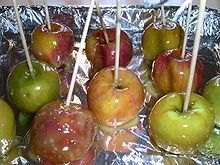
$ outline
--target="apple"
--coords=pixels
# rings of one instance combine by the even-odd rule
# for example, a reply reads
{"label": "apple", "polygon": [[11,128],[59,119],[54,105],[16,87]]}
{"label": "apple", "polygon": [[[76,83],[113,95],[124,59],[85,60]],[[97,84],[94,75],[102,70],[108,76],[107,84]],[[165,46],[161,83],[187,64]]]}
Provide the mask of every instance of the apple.
{"label": "apple", "polygon": [[31,49],[34,56],[37,59],[45,62],[52,66],[57,68],[64,64],[65,60],[69,57],[70,57],[71,53],[73,50],[74,46],[74,42],[73,33],[70,28],[67,27],[61,24],[51,22],[51,31],[48,30],[47,24],[43,24],[36,27],[33,31],[31,37]]}
{"label": "apple", "polygon": [[192,92],[190,96],[189,106],[187,110],[185,111],[182,110],[185,96],[185,93],[176,93],[172,92],[167,94],[157,101],[157,102],[150,113],[149,118],[149,133],[157,145],[163,149],[169,152],[177,154],[192,154],[196,152],[199,148],[203,144],[207,141],[210,135],[214,125],[214,113],[208,101],[201,96]]}
{"label": "apple", "polygon": [[138,136],[133,133],[134,130],[137,129],[137,125],[139,124],[139,118],[137,117],[136,116],[133,120],[125,124],[115,128],[106,126],[101,124],[99,124],[98,129],[99,127],[98,136],[99,140],[98,141],[99,146],[103,148],[106,151],[121,153],[126,153],[131,152],[131,150],[135,147],[138,140]]}
{"label": "apple", "polygon": [[0,156],[4,155],[11,149],[12,145],[13,142],[16,135],[16,125],[15,116],[13,111],[11,107],[1,98],[0,99]]}
{"label": "apple", "polygon": [[114,83],[114,67],[110,66],[105,68],[101,70],[93,77],[89,83],[87,91],[87,98],[89,110],[93,112],[96,118],[98,123],[111,127],[116,127],[124,124],[130,121],[135,118],[141,109],[143,105],[144,101],[144,91],[141,83],[139,79],[134,72],[122,67],[119,67],[119,84],[116,86]]}
{"label": "apple", "polygon": [[[192,60],[192,54],[188,52],[186,52],[185,57],[181,59],[181,50],[179,49],[174,49],[165,52],[159,55],[154,61],[152,67],[152,78],[155,82],[158,87],[163,93],[174,92],[185,92],[187,87],[188,80],[190,68],[191,58]],[[202,62],[198,59],[196,65],[193,84],[192,89],[193,92],[198,92],[198,91],[202,85],[203,81],[203,66]]]}
{"label": "apple", "polygon": [[58,99],[59,95],[59,86],[60,88],[58,74],[54,69],[47,65],[36,61],[32,61],[33,69],[34,69],[33,74],[33,76],[30,72],[26,61],[24,61],[16,66],[9,75],[6,84],[6,89],[7,97],[12,104],[20,111],[28,113],[34,113],[41,107],[45,104],[54,100]]}
{"label": "apple", "polygon": [[215,115],[215,126],[216,124],[219,128],[220,126],[220,101],[219,103],[220,97],[220,75],[218,75],[214,77],[210,80],[208,82],[205,86],[203,92],[203,96],[208,100],[214,111]]}
{"label": "apple", "polygon": [[[109,39],[109,43],[107,44],[104,37],[103,29],[100,28],[93,31],[86,42],[85,52],[87,57],[91,62],[95,71],[96,72],[100,70],[105,67],[110,66],[115,64],[115,56],[116,36],[116,29],[114,28],[108,28],[106,29]],[[121,31],[120,40],[120,54],[119,65],[122,66],[127,66],[129,63],[132,57],[133,53],[133,48],[131,40],[127,34],[123,31]]]}
{"label": "apple", "polygon": [[58,71],[59,76],[60,80],[60,94],[62,97],[66,97],[68,93],[71,81],[72,74],[73,73],[66,70],[63,68],[59,68]]}
{"label": "apple", "polygon": [[166,25],[164,26],[162,21],[158,21],[156,22],[152,22],[144,31],[141,43],[141,48],[144,56],[146,60],[150,60],[150,61],[154,60],[156,56],[157,56],[165,51],[172,49],[181,48],[183,44],[184,32],[184,31],[181,26],[174,22],[166,21]]}
{"label": "apple", "polygon": [[68,14],[66,13],[60,13],[57,11],[55,11],[51,17],[52,22],[56,22],[57,23],[62,24],[70,28],[70,29],[74,29],[75,24],[74,19],[72,15],[71,16],[69,12]]}
{"label": "apple", "polygon": [[220,152],[220,142],[219,144],[220,138],[220,130],[218,128],[214,128],[208,140],[203,146],[200,150],[200,152],[207,154],[218,154],[219,156]]}
{"label": "apple", "polygon": [[[97,155],[98,149],[96,145],[92,145],[88,151],[78,160],[74,161],[68,163],[68,165],[93,165],[95,161]],[[57,164],[51,163],[47,160],[41,160],[40,165],[64,165],[63,163],[59,164],[61,163]]]}
{"label": "apple", "polygon": [[64,101],[54,101],[47,104],[40,109],[36,114],[33,120],[33,124],[31,128],[30,137],[31,137],[30,144],[30,149],[37,155],[41,158],[55,164],[58,163],[65,163],[74,161],[79,159],[88,151],[92,144],[94,140],[96,133],[96,123],[92,113],[81,105],[76,104],[72,103],[68,106],[65,105]]}

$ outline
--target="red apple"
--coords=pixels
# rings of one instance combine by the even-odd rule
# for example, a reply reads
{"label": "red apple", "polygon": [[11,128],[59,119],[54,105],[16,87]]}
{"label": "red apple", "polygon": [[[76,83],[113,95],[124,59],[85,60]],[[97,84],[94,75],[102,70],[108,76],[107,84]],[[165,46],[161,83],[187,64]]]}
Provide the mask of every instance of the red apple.
{"label": "red apple", "polygon": [[17,65],[12,71],[9,75],[6,84],[6,88],[7,96],[10,102],[15,105],[16,108],[20,111],[28,113],[34,113],[41,107],[51,101],[58,99],[59,95],[59,91],[60,87],[58,74],[57,73],[54,69],[47,65],[36,61],[32,61],[33,69],[33,75],[31,75],[26,61]]}
{"label": "red apple", "polygon": [[57,23],[62,24],[70,28],[70,29],[74,29],[74,25],[75,25],[74,19],[72,15],[71,16],[69,12],[68,14],[66,13],[61,13],[60,11],[60,13],[56,11],[56,13],[55,11],[51,18],[52,21]]}
{"label": "red apple", "polygon": [[9,105],[1,98],[0,99],[0,156],[1,156],[5,155],[11,148],[12,146],[12,144],[16,135],[16,125],[15,116],[13,111]]}
{"label": "red apple", "polygon": [[[166,93],[171,92],[185,92],[187,86],[190,68],[191,58],[192,58],[192,54],[188,52],[186,52],[185,56],[182,60],[181,55],[181,50],[177,49],[173,49],[163,53],[158,56],[153,63],[152,70],[152,77],[156,84],[162,92]],[[203,65],[201,61],[197,60],[195,71],[194,79],[192,89],[193,92],[198,92],[203,82]]]}
{"label": "red apple", "polygon": [[52,66],[56,67],[56,68],[60,67],[71,54],[72,50],[73,52],[74,45],[73,32],[67,27],[63,25],[56,23],[51,23],[51,31],[48,30],[47,24],[43,24],[36,27],[32,33],[31,38],[31,49],[34,56],[39,60],[41,60],[47,63]]}
{"label": "red apple", "polygon": [[162,53],[171,49],[177,49],[182,47],[183,43],[184,32],[181,26],[176,23],[168,21],[166,21],[166,25],[164,26],[161,20],[157,22],[154,22],[149,25],[145,30],[142,37],[141,46],[145,59],[149,60],[151,61],[155,59],[155,57]]}
{"label": "red apple", "polygon": [[138,77],[131,71],[125,68],[121,67],[119,69],[119,84],[116,86],[114,83],[114,67],[106,67],[96,74],[92,79],[89,84],[87,92],[87,97],[88,105],[89,109],[93,112],[98,122],[99,123],[108,126],[112,127],[116,127],[124,124],[130,121],[135,118],[141,109],[143,105],[144,99],[144,91],[141,83]]}
{"label": "red apple", "polygon": [[149,118],[149,133],[158,146],[167,151],[177,154],[192,154],[196,152],[202,144],[204,144],[208,139],[214,126],[214,113],[208,101],[199,95],[194,93],[191,93],[189,105],[188,109],[186,111],[182,111],[185,95],[184,93],[169,93],[161,98],[155,105],[150,113]]}
{"label": "red apple", "polygon": [[99,146],[103,148],[106,151],[121,153],[126,153],[131,152],[138,140],[138,136],[133,133],[134,130],[137,129],[137,126],[139,122],[139,118],[137,117],[136,116],[133,120],[125,124],[115,128],[102,125],[103,124],[99,124],[99,128],[100,128],[98,132],[99,141],[98,142]]}
{"label": "red apple", "polygon": [[[103,31],[102,29],[98,29],[94,30],[86,42],[85,52],[87,57],[91,62],[95,71],[98,71],[105,67],[110,66],[115,64],[115,55],[116,35],[116,29],[114,28],[108,28],[106,29],[109,39],[109,43],[107,44],[105,40]],[[123,31],[121,31],[120,42],[120,54],[119,65],[122,66],[127,66],[129,63],[132,57],[133,52],[133,48],[131,40],[127,34]]]}
{"label": "red apple", "polygon": [[69,71],[64,68],[59,68],[58,71],[59,76],[60,80],[60,94],[62,97],[66,97],[68,93],[71,81],[72,74],[73,73]]}
{"label": "red apple", "polygon": [[42,107],[37,113],[34,118],[33,123],[31,130],[31,141],[30,145],[32,150],[41,158],[55,164],[71,162],[79,159],[88,151],[92,144],[94,140],[96,133],[96,125],[95,120],[91,112],[81,105],[71,103],[69,106],[66,106],[64,102],[60,101],[54,101]]}
{"label": "red apple", "polygon": [[[98,149],[96,145],[92,145],[88,151],[78,160],[67,163],[69,165],[93,165],[95,160],[98,153]],[[59,164],[61,163],[57,164],[51,163],[47,160],[42,160],[40,163],[40,165],[64,165],[63,163]]]}

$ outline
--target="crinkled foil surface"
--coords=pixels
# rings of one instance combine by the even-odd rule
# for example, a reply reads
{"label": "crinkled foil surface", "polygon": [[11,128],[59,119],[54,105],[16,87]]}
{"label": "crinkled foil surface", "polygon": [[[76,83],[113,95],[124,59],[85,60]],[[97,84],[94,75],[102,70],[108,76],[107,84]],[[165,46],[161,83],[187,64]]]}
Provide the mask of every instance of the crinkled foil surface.
{"label": "crinkled foil surface", "polygon": [[[189,157],[185,156],[178,156],[166,153],[160,150],[151,143],[147,131],[147,126],[146,121],[149,110],[146,105],[140,113],[141,129],[134,129],[133,133],[137,136],[139,140],[135,145],[135,148],[131,148],[129,153],[124,154],[113,152],[108,152],[101,150],[95,162],[96,165],[104,164],[108,165],[113,164],[136,164],[140,165],[145,164],[153,165],[158,164],[219,164],[219,155],[211,155],[200,153]],[[132,61],[127,67],[135,72],[141,79],[145,87],[148,84],[150,71],[148,66],[142,66],[144,65],[140,47],[141,40],[144,28],[155,19],[160,19],[160,8],[148,9],[141,6],[127,6],[122,8],[122,21],[121,28],[128,33],[132,40],[134,47],[134,55]],[[15,15],[13,7],[2,7],[0,9],[0,23],[1,27],[0,40],[0,93],[2,97],[5,97],[5,83],[8,74],[15,65],[21,61],[25,60],[24,51],[23,51],[15,19]],[[219,59],[218,52],[214,48],[220,41],[220,13],[218,10],[210,9],[206,9],[199,53],[199,58],[203,61],[205,68],[205,81],[218,74],[219,70]],[[76,42],[80,42],[81,36],[88,10],[88,7],[80,6],[57,6],[53,7],[49,7],[50,17],[55,20],[55,15],[63,15],[68,14],[72,16],[72,21],[64,21],[63,23],[68,25],[73,30]],[[20,14],[28,44],[30,44],[30,37],[31,33],[36,26],[45,22],[45,12],[43,6],[21,6],[19,9]],[[86,84],[89,79],[90,64],[84,55],[81,61],[77,78],[78,86],[74,93],[74,100],[86,105]],[[186,20],[187,10],[180,12],[182,14],[176,15],[177,7],[165,7],[166,11],[167,19],[177,21],[184,29],[186,25]],[[198,7],[194,5],[191,17],[187,49],[192,50],[196,28],[198,12]],[[102,7],[103,19],[107,26],[111,27],[115,27],[116,23],[116,7]],[[34,164],[34,162],[26,152],[27,148],[26,143],[17,144],[22,150],[22,155],[14,159],[10,164]],[[94,10],[90,24],[88,36],[94,29],[100,27],[100,23],[97,14],[96,10]],[[17,137],[19,139],[25,135],[25,132],[19,132],[18,130]]]}

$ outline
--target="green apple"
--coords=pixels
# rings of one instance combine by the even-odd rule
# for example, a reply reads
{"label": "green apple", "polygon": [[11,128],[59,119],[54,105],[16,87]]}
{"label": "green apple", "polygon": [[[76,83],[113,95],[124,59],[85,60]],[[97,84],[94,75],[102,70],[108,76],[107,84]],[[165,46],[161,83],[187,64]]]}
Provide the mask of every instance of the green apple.
{"label": "green apple", "polygon": [[16,108],[20,111],[28,113],[33,113],[35,112],[41,107],[47,103],[57,99],[59,96],[59,90],[60,86],[58,74],[54,69],[45,64],[34,61],[32,63],[34,71],[33,72],[33,76],[30,72],[26,62],[23,62],[17,65],[12,71],[9,75],[6,84],[6,90],[7,96],[10,102],[14,104]]}
{"label": "green apple", "polygon": [[16,125],[15,116],[13,111],[9,105],[1,98],[0,99],[0,155],[5,154],[9,151],[11,147],[16,134]]}
{"label": "green apple", "polygon": [[182,47],[183,43],[184,32],[181,26],[176,23],[168,21],[166,21],[166,25],[164,26],[161,20],[150,24],[145,30],[142,37],[141,46],[145,59],[152,61],[153,59],[161,53],[165,51]]}
{"label": "green apple", "polygon": [[192,92],[190,98],[189,107],[187,111],[183,111],[183,106],[185,95],[184,93],[169,93],[164,96],[159,100],[157,102],[150,113],[149,118],[149,132],[151,136],[158,146],[169,152],[177,154],[192,154],[197,151],[199,147],[207,141],[209,137],[214,126],[214,113],[208,101],[199,95]]}
{"label": "green apple", "polygon": [[215,115],[215,123],[219,128],[220,126],[220,75],[219,75],[215,77],[210,80],[209,81],[205,86],[203,93],[203,96],[208,100],[214,111]]}
{"label": "green apple", "polygon": [[208,140],[205,144],[200,150],[202,153],[213,154],[219,154],[220,156],[220,130],[217,128],[213,129],[213,130]]}

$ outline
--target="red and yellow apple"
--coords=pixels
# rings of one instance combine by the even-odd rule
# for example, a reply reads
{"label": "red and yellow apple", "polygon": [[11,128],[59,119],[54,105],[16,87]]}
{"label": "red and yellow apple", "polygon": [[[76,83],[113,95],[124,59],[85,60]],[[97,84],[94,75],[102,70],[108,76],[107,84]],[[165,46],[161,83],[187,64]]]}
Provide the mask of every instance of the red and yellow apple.
{"label": "red and yellow apple", "polygon": [[[100,70],[105,67],[110,66],[115,64],[115,56],[116,36],[116,29],[114,28],[108,28],[106,29],[109,39],[109,43],[107,44],[105,40],[103,30],[101,29],[97,29],[91,34],[86,42],[86,45],[85,50],[87,58],[91,61],[93,68],[96,72]],[[131,40],[127,34],[123,31],[121,31],[120,40],[120,54],[119,65],[122,66],[127,66],[129,63],[132,57],[133,53],[133,48]]]}
{"label": "red and yellow apple", "polygon": [[111,127],[116,127],[124,124],[130,121],[135,118],[141,109],[143,105],[144,101],[144,91],[141,83],[139,79],[134,72],[122,67],[119,67],[119,80],[118,85],[114,84],[114,66],[110,67],[107,67],[98,72],[91,80],[88,87],[87,92],[87,98],[89,110],[93,112],[99,124],[102,124]]}
{"label": "red and yellow apple", "polygon": [[7,97],[12,104],[20,111],[28,113],[34,113],[41,107],[45,104],[54,100],[58,99],[59,95],[60,86],[58,74],[55,70],[46,64],[40,63],[36,61],[32,61],[33,69],[33,74],[31,74],[27,65],[27,64],[26,60],[16,66],[9,75],[6,83],[6,87]]}
{"label": "red and yellow apple", "polygon": [[56,23],[51,23],[51,31],[49,31],[47,24],[43,24],[36,27],[33,31],[31,37],[31,49],[34,56],[37,59],[45,62],[52,66],[57,68],[64,64],[65,60],[70,56],[72,52],[74,47],[74,43],[73,32],[67,27],[63,25]]}
{"label": "red and yellow apple", "polygon": [[[192,53],[186,52],[186,53],[184,58],[181,58],[181,50],[177,49],[173,49],[165,52],[161,54],[154,60],[152,68],[152,78],[155,82],[158,87],[163,93],[174,92],[185,92],[187,87],[188,80],[190,69],[190,65],[192,57]],[[203,81],[203,65],[201,61],[197,59],[197,60],[192,88],[193,93],[194,92],[199,92],[197,91],[201,88]]]}
{"label": "red and yellow apple", "polygon": [[161,98],[157,102],[150,113],[149,118],[149,133],[150,135],[158,146],[167,151],[177,154],[192,154],[196,152],[208,139],[213,129],[214,125],[214,113],[209,103],[206,99],[199,95],[192,92],[190,96],[189,106],[187,110],[183,112],[183,106],[185,95],[184,93],[176,93],[172,92],[174,93],[169,93]]}
{"label": "red and yellow apple", "polygon": [[137,125],[139,124],[139,118],[137,117],[136,116],[133,120],[125,124],[115,128],[102,125],[103,124],[99,124],[98,138],[99,138],[98,142],[99,146],[103,148],[106,151],[121,153],[126,153],[131,152],[138,140],[138,136],[133,133],[134,129],[137,129]]}
{"label": "red and yellow apple", "polygon": [[31,130],[31,136],[30,147],[33,152],[41,158],[55,164],[62,163],[66,163],[78,160],[88,151],[92,144],[94,140],[96,133],[96,123],[92,113],[84,107],[84,106],[72,103],[68,106],[62,101],[55,101],[47,104],[40,109],[36,114],[33,120],[33,124]]}
{"label": "red and yellow apple", "polygon": [[210,80],[208,82],[205,86],[203,92],[203,96],[208,100],[214,111],[215,115],[215,125],[218,127],[220,127],[220,75],[216,75],[218,76],[214,77]]}
{"label": "red and yellow apple", "polygon": [[181,48],[183,44],[184,31],[183,30],[181,26],[176,23],[168,21],[166,21],[166,25],[164,26],[162,21],[158,21],[156,22],[152,22],[145,30],[142,37],[141,46],[143,54],[145,58],[146,59],[151,61],[155,59],[155,57],[167,50]]}
{"label": "red and yellow apple", "polygon": [[16,125],[15,116],[13,111],[11,107],[1,98],[0,99],[0,156],[2,156],[4,155],[11,149],[12,145],[13,142],[16,135]]}

